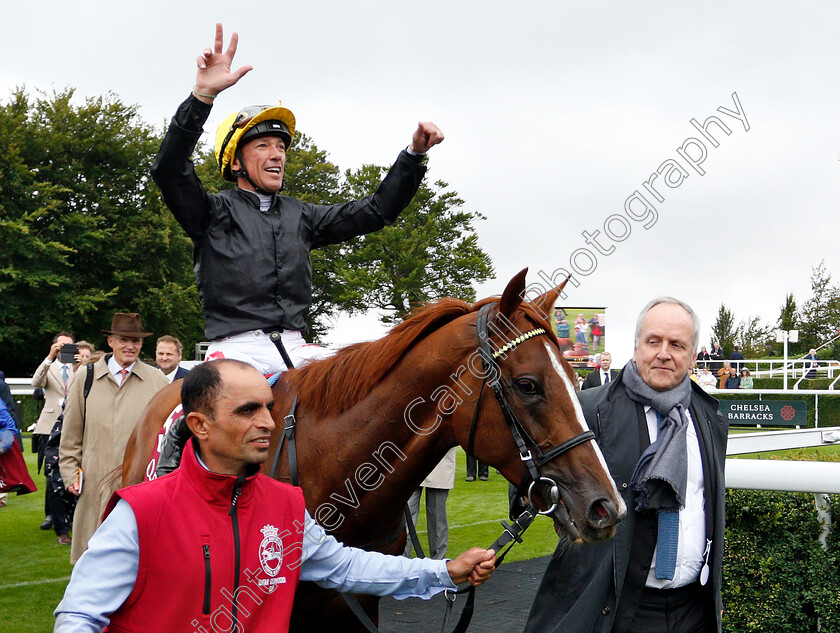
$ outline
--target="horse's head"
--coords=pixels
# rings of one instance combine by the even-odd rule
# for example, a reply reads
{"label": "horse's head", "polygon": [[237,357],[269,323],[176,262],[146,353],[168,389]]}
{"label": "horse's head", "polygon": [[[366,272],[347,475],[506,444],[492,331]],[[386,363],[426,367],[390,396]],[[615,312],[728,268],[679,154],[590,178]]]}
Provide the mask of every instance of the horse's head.
{"label": "horse's head", "polygon": [[476,404],[477,416],[471,411],[461,415],[453,428],[457,441],[480,460],[494,466],[544,513],[552,517],[558,534],[574,541],[595,541],[611,537],[626,511],[625,505],[614,484],[599,448],[587,426],[576,395],[577,382],[573,370],[563,358],[558,344],[550,329],[548,315],[562,288],[553,289],[531,302],[524,301],[526,268],[511,280],[499,301],[482,301],[475,322],[480,362],[470,363],[470,370],[479,380],[481,396]]}

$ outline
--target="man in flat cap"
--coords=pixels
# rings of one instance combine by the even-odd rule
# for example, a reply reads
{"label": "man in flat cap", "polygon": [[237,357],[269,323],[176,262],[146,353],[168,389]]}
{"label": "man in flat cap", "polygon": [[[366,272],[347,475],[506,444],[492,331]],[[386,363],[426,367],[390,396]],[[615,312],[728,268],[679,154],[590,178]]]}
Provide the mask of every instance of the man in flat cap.
{"label": "man in flat cap", "polygon": [[103,330],[112,353],[90,365],[72,381],[65,405],[64,422],[59,453],[59,469],[68,491],[79,496],[73,523],[71,563],[75,563],[87,548],[88,541],[98,526],[112,493],[119,487],[120,478],[113,473],[122,463],[126,444],[142,411],[154,394],[169,383],[161,371],[138,360],[143,340],[152,334],[143,331],[140,315],[133,313],[115,313],[110,330]]}

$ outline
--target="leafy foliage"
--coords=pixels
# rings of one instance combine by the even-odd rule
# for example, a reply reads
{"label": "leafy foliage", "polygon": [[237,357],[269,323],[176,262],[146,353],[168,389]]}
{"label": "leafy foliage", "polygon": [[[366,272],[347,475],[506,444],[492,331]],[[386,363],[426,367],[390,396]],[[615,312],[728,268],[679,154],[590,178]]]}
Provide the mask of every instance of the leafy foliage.
{"label": "leafy foliage", "polygon": [[26,376],[43,356],[54,333],[65,328],[101,347],[104,343],[100,330],[108,327],[114,311],[140,312],[146,329],[157,334],[175,333],[189,345],[200,338],[201,318],[191,272],[191,244],[163,205],[147,174],[161,138],[140,120],[135,106],[126,106],[113,94],[88,99],[76,106],[72,88],[31,100],[23,89],[17,89],[7,105],[0,106],[0,144],[4,167],[0,175],[0,235],[7,254],[0,268],[0,341],[8,355],[2,359],[6,372]]}
{"label": "leafy foliage", "polygon": [[[837,529],[829,538],[827,551],[823,549],[818,540],[821,531],[812,494],[738,490],[728,490],[727,495],[727,523],[723,570],[724,578],[724,630],[744,632],[808,632],[816,630],[817,617],[823,633],[840,631],[840,565]],[[840,510],[840,501],[832,496],[832,514]]]}
{"label": "leafy foliage", "polygon": [[736,329],[735,337],[735,341],[747,358],[753,358],[761,356],[765,354],[767,350],[773,328],[768,324],[762,323],[759,316],[752,316],[744,320],[740,321]]}
{"label": "leafy foliage", "polygon": [[[136,106],[125,105],[113,94],[80,100],[70,88],[33,99],[20,87],[0,107],[0,237],[5,249],[0,265],[0,365],[9,375],[28,376],[44,356],[54,333],[66,329],[102,348],[105,344],[101,330],[107,328],[115,311],[140,312],[147,331],[174,334],[184,342],[186,358],[194,344],[203,339],[203,323],[192,268],[193,245],[166,207],[148,174],[163,135],[140,120]],[[320,337],[337,311],[361,312],[375,306],[388,311],[388,321],[400,318],[417,302],[443,295],[474,299],[473,283],[486,280],[493,273],[489,259],[477,244],[473,223],[482,216],[462,210],[463,201],[442,182],[425,186],[397,224],[388,231],[313,252],[313,302],[309,322],[311,339]],[[298,133],[288,156],[285,193],[319,205],[372,193],[386,169],[368,165],[343,177],[338,167],[305,135]],[[220,178],[211,147],[196,153],[196,171],[210,193],[234,186]],[[147,344],[146,355],[153,354],[152,345]]]}
{"label": "leafy foliage", "polygon": [[[735,344],[736,334],[736,329],[735,322],[732,311],[727,308],[723,303],[721,303],[716,320],[712,328],[712,344],[717,340],[721,347],[727,355],[732,351]],[[714,347],[710,344],[709,351]]]}
{"label": "leafy foliage", "polygon": [[[442,181],[437,181],[431,186],[423,183],[409,206],[391,226],[372,234],[358,238],[341,251],[348,264],[346,272],[351,301],[347,309],[352,312],[360,304],[386,311],[382,322],[397,322],[418,305],[434,298],[453,296],[469,301],[475,300],[474,282],[483,282],[494,275],[490,259],[478,245],[474,222],[485,218],[480,213],[463,210],[464,201]],[[373,193],[384,175],[385,168],[367,164],[358,170],[346,172],[345,198],[360,198]]]}
{"label": "leafy foliage", "polygon": [[812,268],[811,281],[811,288],[812,296],[802,305],[802,311],[800,333],[800,349],[816,348],[836,336],[840,327],[840,289],[836,286],[831,284],[831,276],[825,267],[823,260],[816,267]]}

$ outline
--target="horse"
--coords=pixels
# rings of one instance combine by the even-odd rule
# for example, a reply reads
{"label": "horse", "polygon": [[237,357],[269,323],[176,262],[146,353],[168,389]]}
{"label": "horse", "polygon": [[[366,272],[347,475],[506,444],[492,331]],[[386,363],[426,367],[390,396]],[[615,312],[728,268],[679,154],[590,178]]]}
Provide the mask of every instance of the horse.
{"label": "horse", "polygon": [[[574,372],[562,355],[547,318],[563,286],[551,290],[532,301],[524,301],[526,268],[511,280],[500,297],[489,298],[472,305],[457,299],[435,300],[414,313],[379,340],[349,345],[331,357],[285,372],[273,387],[275,428],[271,442],[272,456],[281,442],[285,417],[296,398],[296,445],[299,479],[310,515],[342,543],[398,556],[406,543],[403,511],[411,494],[451,447],[459,445],[496,469],[514,485],[528,484],[532,502],[553,520],[556,534],[578,543],[599,541],[612,536],[626,509],[578,405]],[[296,594],[291,631],[365,631],[336,592],[302,582]],[[144,411],[125,452],[123,485],[141,482],[154,441],[165,419],[180,400],[180,387],[174,383],[157,394]],[[280,453],[275,478],[291,482],[288,443]],[[378,597],[356,596],[373,621],[378,621]]]}

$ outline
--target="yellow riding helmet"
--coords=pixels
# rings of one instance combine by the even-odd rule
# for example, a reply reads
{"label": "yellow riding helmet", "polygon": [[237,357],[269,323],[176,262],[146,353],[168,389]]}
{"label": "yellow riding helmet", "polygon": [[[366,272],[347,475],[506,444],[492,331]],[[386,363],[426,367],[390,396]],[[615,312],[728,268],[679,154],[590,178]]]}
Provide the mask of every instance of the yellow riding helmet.
{"label": "yellow riding helmet", "polygon": [[279,106],[256,105],[247,107],[226,117],[217,129],[215,148],[215,155],[222,177],[226,180],[236,183],[236,178],[231,169],[231,165],[240,145],[252,139],[260,136],[275,135],[283,138],[288,149],[294,136],[295,126],[295,118],[293,113],[286,108]]}

